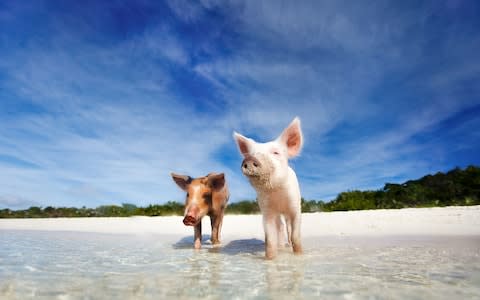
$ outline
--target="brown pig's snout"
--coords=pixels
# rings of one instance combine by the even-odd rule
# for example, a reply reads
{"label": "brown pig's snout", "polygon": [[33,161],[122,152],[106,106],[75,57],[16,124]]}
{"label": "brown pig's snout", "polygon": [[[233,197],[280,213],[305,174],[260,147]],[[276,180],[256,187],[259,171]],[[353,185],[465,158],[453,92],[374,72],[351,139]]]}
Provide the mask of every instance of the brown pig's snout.
{"label": "brown pig's snout", "polygon": [[184,225],[189,226],[194,226],[196,224],[196,220],[195,217],[191,216],[185,216],[183,220]]}
{"label": "brown pig's snout", "polygon": [[250,155],[249,155],[247,156],[246,156],[242,163],[242,169],[247,170],[254,170],[260,167],[261,165],[260,161],[254,157]]}
{"label": "brown pig's snout", "polygon": [[195,226],[197,223],[198,218],[198,214],[199,210],[198,207],[192,207],[188,209],[186,214],[183,220],[184,225],[189,226]]}

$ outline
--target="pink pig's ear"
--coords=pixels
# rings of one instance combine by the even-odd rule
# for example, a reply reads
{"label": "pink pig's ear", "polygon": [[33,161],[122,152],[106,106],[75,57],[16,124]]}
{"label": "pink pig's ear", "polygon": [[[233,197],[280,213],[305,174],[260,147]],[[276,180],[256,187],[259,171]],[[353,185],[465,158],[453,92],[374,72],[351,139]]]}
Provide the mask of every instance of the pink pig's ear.
{"label": "pink pig's ear", "polygon": [[234,131],[233,136],[236,142],[240,152],[243,155],[245,155],[249,153],[253,142],[254,141],[236,132],[235,133]]}
{"label": "pink pig's ear", "polygon": [[176,184],[183,190],[186,191],[189,184],[191,183],[192,179],[190,176],[184,175],[180,175],[173,173],[171,173],[171,175]]}
{"label": "pink pig's ear", "polygon": [[277,140],[282,144],[286,145],[288,153],[289,158],[297,156],[300,152],[303,145],[303,137],[300,124],[300,118],[296,117],[290,124],[282,133]]}

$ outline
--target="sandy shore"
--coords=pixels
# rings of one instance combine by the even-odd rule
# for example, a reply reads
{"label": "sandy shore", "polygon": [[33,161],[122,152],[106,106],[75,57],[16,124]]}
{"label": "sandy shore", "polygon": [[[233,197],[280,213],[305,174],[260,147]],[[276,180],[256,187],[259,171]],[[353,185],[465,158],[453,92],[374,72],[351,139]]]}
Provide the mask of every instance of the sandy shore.
{"label": "sandy shore", "polygon": [[[480,206],[463,207],[424,208],[389,210],[377,210],[321,213],[308,213],[302,215],[302,237],[321,236],[347,236],[370,235],[374,236],[389,235],[480,235]],[[182,217],[141,217],[119,218],[66,218],[44,219],[0,219],[0,230],[30,230],[89,232],[120,234],[163,234],[184,236],[193,234],[193,228],[182,225]],[[222,234],[226,238],[254,238],[263,239],[262,219],[260,215],[225,215]],[[203,230],[205,234],[210,234],[209,217],[203,219]]]}

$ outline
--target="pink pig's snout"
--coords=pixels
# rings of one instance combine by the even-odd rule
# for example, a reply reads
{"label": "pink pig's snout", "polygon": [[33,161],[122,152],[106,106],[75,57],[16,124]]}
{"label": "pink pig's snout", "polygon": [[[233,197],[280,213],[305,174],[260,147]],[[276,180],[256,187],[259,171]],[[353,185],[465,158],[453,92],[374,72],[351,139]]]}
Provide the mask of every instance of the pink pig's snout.
{"label": "pink pig's snout", "polygon": [[189,226],[195,226],[198,222],[199,207],[193,206],[188,209],[186,214],[183,220],[184,225]]}
{"label": "pink pig's snout", "polygon": [[242,164],[242,172],[246,175],[254,175],[259,172],[258,171],[259,169],[262,165],[259,160],[252,156],[251,155],[247,155],[243,161]]}

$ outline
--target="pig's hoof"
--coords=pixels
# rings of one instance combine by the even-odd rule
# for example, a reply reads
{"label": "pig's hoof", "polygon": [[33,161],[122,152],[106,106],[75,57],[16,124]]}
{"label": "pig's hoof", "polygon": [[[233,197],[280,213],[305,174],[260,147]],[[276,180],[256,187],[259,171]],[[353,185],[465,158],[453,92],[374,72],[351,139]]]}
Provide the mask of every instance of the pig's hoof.
{"label": "pig's hoof", "polygon": [[265,259],[267,260],[271,260],[275,259],[276,256],[271,254],[266,254]]}
{"label": "pig's hoof", "polygon": [[215,248],[220,248],[222,246],[220,242],[214,242],[216,243],[212,243],[212,247]]}
{"label": "pig's hoof", "polygon": [[201,242],[195,242],[194,244],[194,248],[198,250],[199,249],[201,249]]}
{"label": "pig's hoof", "polygon": [[302,255],[303,253],[303,249],[300,247],[301,248],[295,247],[294,246],[293,251],[295,255]]}
{"label": "pig's hoof", "polygon": [[265,257],[267,260],[271,260],[275,258],[277,253],[275,252],[277,251],[267,251],[266,250]]}

